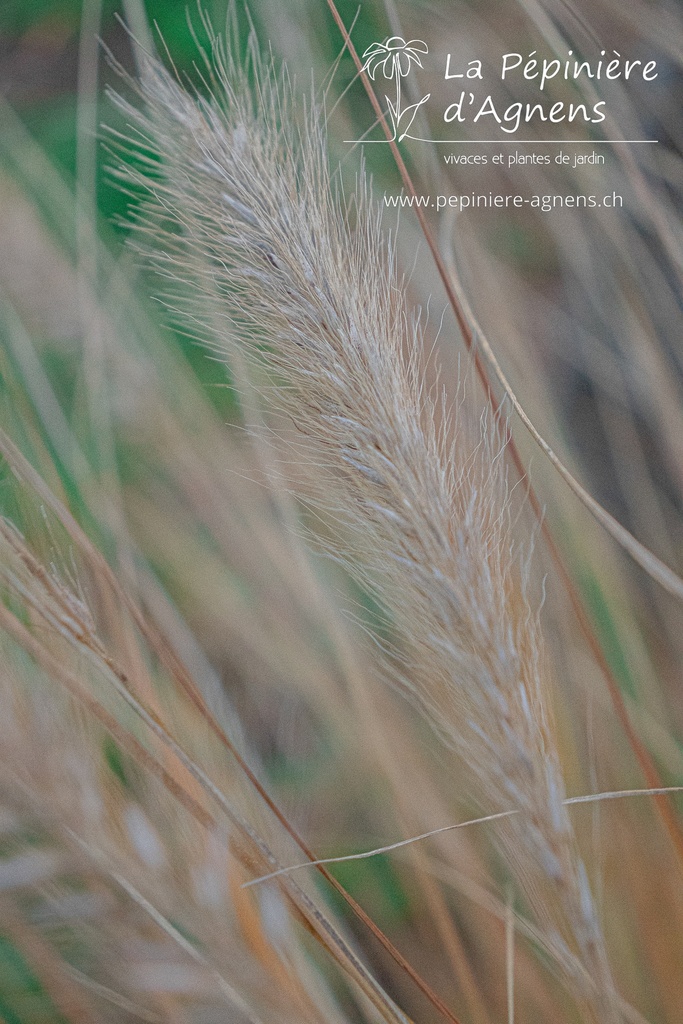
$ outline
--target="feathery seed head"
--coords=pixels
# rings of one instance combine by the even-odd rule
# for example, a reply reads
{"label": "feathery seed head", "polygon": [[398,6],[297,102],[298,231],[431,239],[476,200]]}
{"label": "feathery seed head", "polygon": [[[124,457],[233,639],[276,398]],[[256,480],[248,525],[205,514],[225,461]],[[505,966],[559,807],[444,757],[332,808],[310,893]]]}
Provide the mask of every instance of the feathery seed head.
{"label": "feathery seed head", "polygon": [[232,363],[244,351],[269,403],[295,422],[299,457],[315,466],[315,482],[304,497],[337,520],[328,548],[385,604],[400,636],[403,684],[445,742],[467,766],[471,793],[488,812],[513,808],[522,813],[500,825],[499,837],[513,871],[549,934],[559,929],[575,947],[602,994],[589,997],[605,1019],[616,1019],[610,974],[583,866],[576,854],[563,801],[564,787],[553,737],[539,628],[515,554],[505,464],[496,423],[483,422],[477,444],[469,445],[463,422],[456,423],[450,443],[436,421],[434,400],[426,393],[420,367],[423,328],[410,311],[392,247],[386,241],[363,173],[350,203],[345,204],[328,165],[322,116],[314,104],[298,119],[289,84],[254,57],[255,89],[234,56],[214,40],[209,96],[188,94],[158,62],[146,61],[138,89],[143,111],[118,100],[136,129],[130,145],[144,158],[120,169],[124,178],[148,194],[136,220],[154,266],[182,295],[173,299],[198,334]]}

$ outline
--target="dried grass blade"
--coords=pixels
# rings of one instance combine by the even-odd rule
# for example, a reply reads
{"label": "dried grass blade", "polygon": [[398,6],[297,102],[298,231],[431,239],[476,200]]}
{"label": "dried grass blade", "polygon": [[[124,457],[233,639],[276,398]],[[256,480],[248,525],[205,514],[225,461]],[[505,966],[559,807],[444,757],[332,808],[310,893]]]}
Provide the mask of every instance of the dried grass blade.
{"label": "dried grass blade", "polygon": [[[512,809],[453,824],[443,826],[391,844],[352,854],[331,857],[316,861],[307,861],[279,869],[273,873],[249,880],[243,887],[248,888],[292,872],[322,864],[334,864],[365,859],[395,851],[445,833],[510,817],[519,813],[516,809]],[[659,797],[683,792],[683,786],[651,788],[643,789],[618,790],[563,799],[563,805],[568,806],[641,796]]]}

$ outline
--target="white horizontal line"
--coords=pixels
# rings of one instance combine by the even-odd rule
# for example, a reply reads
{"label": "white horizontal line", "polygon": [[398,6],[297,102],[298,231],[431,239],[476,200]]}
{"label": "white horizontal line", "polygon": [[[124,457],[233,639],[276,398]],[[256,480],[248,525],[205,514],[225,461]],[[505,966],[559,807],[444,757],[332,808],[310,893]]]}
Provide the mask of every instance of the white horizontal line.
{"label": "white horizontal line", "polygon": [[447,144],[451,145],[462,144],[510,144],[514,143],[519,144],[576,144],[589,145],[612,144],[656,144],[660,140],[624,140],[620,139],[612,140],[540,140],[535,139],[527,140],[507,139],[485,140],[441,140],[413,139],[413,141],[434,142],[438,144]]}
{"label": "white horizontal line", "polygon": [[[464,144],[541,144],[584,145],[621,144],[658,144],[659,140],[655,139],[626,140],[622,139],[604,140],[568,140],[546,139],[531,139],[527,140],[513,139],[475,140],[459,139],[455,140],[429,139],[407,136],[409,140],[428,143],[453,145]],[[364,139],[362,140],[345,140],[345,144],[363,145],[372,144],[389,144],[387,139]]]}
{"label": "white horizontal line", "polygon": [[[561,145],[656,145],[658,138],[512,138],[419,138],[415,135],[406,136],[413,142],[433,142],[437,145],[484,145],[493,144],[510,145],[514,142],[518,145],[540,145],[546,143]],[[345,138],[343,144],[354,145],[388,145],[388,138]]]}

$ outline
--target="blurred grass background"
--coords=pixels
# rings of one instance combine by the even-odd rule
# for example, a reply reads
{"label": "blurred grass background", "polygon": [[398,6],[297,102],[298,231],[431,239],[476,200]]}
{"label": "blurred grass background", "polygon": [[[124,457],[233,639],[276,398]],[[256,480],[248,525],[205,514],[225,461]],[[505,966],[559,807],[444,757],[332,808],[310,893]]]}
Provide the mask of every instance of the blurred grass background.
{"label": "blurred grass background", "polygon": [[[121,124],[102,88],[117,81],[97,51],[95,35],[132,71],[131,45],[119,20],[138,10],[111,2],[5,0],[0,7],[0,314],[1,423],[139,599],[173,639],[217,708],[226,696],[244,726],[244,742],[285,808],[321,854],[361,849],[466,816],[467,801],[453,784],[452,766],[421,722],[374,680],[374,658],[341,607],[377,624],[373,603],[337,571],[293,544],[269,458],[256,457],[239,430],[247,418],[223,365],[171,325],[149,296],[154,289],[125,245],[127,203],[105,171],[111,158],[99,140],[99,123]],[[471,303],[536,424],[602,503],[675,570],[682,570],[683,416],[680,316],[682,159],[680,10],[668,3],[615,5],[595,5],[466,3],[364,4],[353,35],[358,50],[387,35],[393,17],[407,39],[429,30],[443,52],[494,54],[548,44],[545,24],[586,46],[585,19],[613,47],[656,54],[662,77],[650,94],[614,92],[613,102],[625,131],[640,128],[662,139],[656,153],[610,154],[607,172],[567,172],[559,184],[579,192],[603,182],[627,196],[623,214],[609,218],[473,217],[436,225],[464,280]],[[683,785],[682,618],[680,606],[636,569],[568,493],[520,431],[518,442],[638,732],[668,785]],[[412,859],[384,857],[337,867],[339,878],[465,1020],[501,1020],[505,1000],[500,921],[485,905],[485,890],[504,901],[506,873],[476,836]],[[623,802],[612,810],[576,812],[580,839],[604,897],[606,923],[623,992],[649,1021],[677,1023],[683,1003],[680,950],[683,909],[676,861],[651,804]],[[543,546],[538,568],[548,576],[545,622],[554,670],[569,791],[640,786],[643,781]],[[133,673],[146,678],[189,743],[202,751],[207,738],[187,707],[172,704],[172,685],[57,522],[3,464],[1,506],[60,577],[82,585],[110,643]],[[326,75],[342,45],[326,5],[293,0],[249,7],[259,38],[295,68],[303,90]],[[0,1017],[9,1023],[67,1020],[44,963],[0,915]],[[107,949],[93,953],[101,927],[96,922],[89,949],[73,925],[44,926],[50,914],[29,886],[16,896],[22,914],[76,970],[117,991],[126,971],[107,970]],[[162,837],[169,831],[135,765],[99,733],[85,741],[103,791],[116,786],[111,822],[129,801],[141,804]],[[519,1020],[577,1019],[558,983],[539,968],[533,943],[519,939]],[[331,150],[352,177],[358,154],[342,144],[367,130],[370,114],[349,56],[343,55],[330,97],[350,89],[331,122]],[[404,216],[399,243],[415,304],[432,304],[433,339],[445,301],[414,222]],[[144,3],[179,71],[191,71],[196,52],[184,1]],[[338,913],[394,996],[422,1021],[434,1014],[328,891],[324,901]],[[557,190],[558,178],[516,169],[486,179],[487,188]],[[444,177],[428,146],[406,154],[421,191],[442,191]],[[1,834],[7,864],[26,845],[42,846],[49,827],[39,821]],[[400,186],[386,146],[366,149],[378,196]],[[451,383],[462,343],[448,312],[439,335],[440,358]],[[325,978],[350,1020],[370,1018],[328,966]],[[202,5],[218,30],[226,19],[226,3],[207,1]],[[449,186],[466,192],[482,182],[464,170]],[[208,758],[229,787],[239,788],[215,750]],[[136,1016],[104,999],[101,1019]],[[151,1012],[170,1020],[168,1002],[150,997]],[[347,26],[357,17],[355,2],[337,5]],[[425,88],[442,89],[434,64],[424,75]],[[8,663],[19,677],[23,658],[10,644]]]}

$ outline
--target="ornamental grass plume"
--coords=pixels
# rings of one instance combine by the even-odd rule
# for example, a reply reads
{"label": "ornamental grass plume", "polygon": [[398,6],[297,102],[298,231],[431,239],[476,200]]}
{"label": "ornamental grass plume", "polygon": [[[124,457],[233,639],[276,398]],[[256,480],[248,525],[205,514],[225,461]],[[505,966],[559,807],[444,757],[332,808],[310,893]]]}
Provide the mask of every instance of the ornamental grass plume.
{"label": "ornamental grass plume", "polygon": [[200,89],[191,93],[154,58],[141,53],[136,102],[114,97],[130,123],[129,137],[117,140],[127,156],[116,172],[125,185],[146,195],[135,215],[137,235],[153,266],[169,284],[167,300],[191,331],[227,360],[240,384],[242,352],[273,423],[301,462],[315,469],[305,483],[297,480],[298,496],[324,516],[323,543],[380,601],[395,629],[395,652],[386,665],[460,762],[453,786],[463,784],[484,813],[519,812],[497,824],[497,843],[539,926],[545,945],[589,1020],[605,1022],[623,1019],[595,906],[563,802],[565,791],[554,733],[540,629],[529,591],[529,561],[515,546],[500,425],[482,415],[475,444],[469,443],[464,414],[427,388],[421,364],[423,328],[409,307],[392,244],[386,239],[363,173],[347,202],[328,164],[323,114],[314,102],[299,117],[289,80],[260,59],[252,40],[248,61],[241,64],[235,47],[212,38]]}

